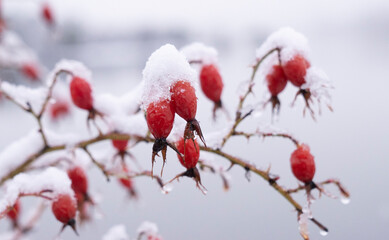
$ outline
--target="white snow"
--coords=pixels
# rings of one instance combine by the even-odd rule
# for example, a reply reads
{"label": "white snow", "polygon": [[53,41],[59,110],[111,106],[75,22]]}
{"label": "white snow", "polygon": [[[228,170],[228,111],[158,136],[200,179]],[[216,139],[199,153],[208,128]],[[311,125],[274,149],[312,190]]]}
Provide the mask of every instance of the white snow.
{"label": "white snow", "polygon": [[28,108],[27,102],[30,104],[34,112],[38,113],[41,109],[48,92],[48,89],[43,87],[35,88],[31,88],[26,86],[20,85],[15,85],[8,82],[1,82],[1,90],[11,97],[21,105],[25,108]]}
{"label": "white snow", "polygon": [[128,240],[130,239],[126,231],[126,227],[122,224],[121,224],[119,225],[118,225],[111,227],[108,231],[102,238],[102,240]]}
{"label": "white snow", "polygon": [[146,221],[144,221],[140,226],[137,231],[139,235],[140,234],[143,233],[147,235],[156,235],[158,232],[158,228],[156,224],[152,222]]}
{"label": "white snow", "polygon": [[256,51],[256,58],[260,59],[267,53],[271,50],[275,48],[281,48],[281,60],[283,63],[291,59],[294,55],[299,54],[303,56],[309,61],[309,55],[308,57],[309,52],[308,41],[305,36],[300,33],[289,27],[285,27],[280,29],[269,36],[266,40]]}
{"label": "white snow", "polygon": [[306,82],[305,84],[300,87],[303,89],[309,89],[313,97],[319,101],[320,102],[324,101],[325,103],[330,104],[331,102],[331,98],[330,91],[334,88],[326,73],[320,69],[316,67],[310,67],[307,71],[305,78]]}
{"label": "white snow", "polygon": [[5,185],[5,193],[2,197],[0,201],[0,212],[5,211],[9,206],[13,206],[20,195],[21,194],[37,194],[44,190],[49,190],[53,192],[47,192],[43,195],[54,198],[60,194],[68,194],[73,197],[74,193],[71,187],[71,182],[67,175],[67,173],[54,167],[50,167],[42,171],[31,173],[21,173],[17,175]]}
{"label": "white snow", "polygon": [[201,64],[206,65],[214,64],[216,67],[218,63],[218,53],[216,49],[212,47],[207,46],[204,44],[199,42],[195,42],[182,48],[181,51],[186,57],[189,62],[194,61],[201,61]]}
{"label": "white snow", "polygon": [[[90,70],[82,63],[78,61],[74,60],[61,59],[58,63],[57,63],[53,69],[48,75],[47,80],[47,84],[50,85],[54,78],[55,74],[61,70],[67,71],[71,72],[74,76],[76,76],[80,77],[89,82],[91,82],[92,76],[92,74]],[[70,76],[69,75],[68,80],[69,81],[70,80]]]}
{"label": "white snow", "polygon": [[177,50],[172,44],[166,44],[155,51],[149,58],[143,71],[143,76],[144,86],[142,98],[142,104],[144,109],[146,109],[150,103],[157,102],[165,99],[170,100],[171,93],[170,92],[170,88],[176,81],[186,81],[191,83],[194,88],[194,82],[196,78],[196,72],[191,68],[184,55]]}
{"label": "white snow", "polygon": [[6,30],[2,30],[1,36],[0,47],[0,66],[4,67],[17,68],[21,66],[26,63],[33,63],[37,64],[38,62],[37,58],[35,54],[32,49],[31,49],[21,40],[17,34],[9,30],[4,29]]}
{"label": "white snow", "polygon": [[7,147],[1,151],[0,156],[0,178],[4,177],[8,172],[12,170],[17,166],[23,163],[28,157],[42,149],[44,145],[40,134],[37,129],[33,130],[24,137],[12,143]]}

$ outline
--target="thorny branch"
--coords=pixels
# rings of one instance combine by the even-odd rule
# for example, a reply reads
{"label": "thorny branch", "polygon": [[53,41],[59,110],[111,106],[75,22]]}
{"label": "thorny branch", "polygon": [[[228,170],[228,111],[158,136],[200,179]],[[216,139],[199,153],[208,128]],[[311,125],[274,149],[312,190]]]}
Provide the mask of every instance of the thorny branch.
{"label": "thorny branch", "polygon": [[[279,177],[270,173],[270,168],[266,170],[262,170],[250,163],[223,151],[219,148],[214,148],[201,146],[199,150],[212,153],[229,161],[231,165],[226,171],[237,165],[241,167],[246,171],[246,175],[251,172],[259,176],[267,182],[275,190],[290,203],[299,214],[303,214],[303,208],[291,195],[304,189],[306,186],[300,186],[294,189],[286,189],[277,183]],[[19,173],[29,170],[31,165],[40,157],[48,153],[66,149],[66,145],[60,145],[52,146],[48,144],[41,121],[42,116],[52,95],[52,91],[56,82],[57,77],[62,73],[73,74],[69,72],[61,70],[55,74],[55,77],[48,89],[48,93],[41,110],[38,114],[34,112],[28,102],[26,107],[5,93],[5,96],[25,111],[31,113],[36,119],[38,123],[40,132],[44,143],[44,147],[34,154],[29,157],[21,164],[0,179],[0,186]],[[249,83],[247,90],[240,98],[237,109],[234,123],[229,131],[222,140],[221,149],[232,136],[242,136],[249,138],[254,136],[263,137],[279,137],[290,140],[298,147],[299,141],[290,135],[285,133],[265,133],[258,131],[254,133],[248,133],[236,130],[239,124],[245,119],[250,116],[253,110],[243,114],[242,111],[245,100],[252,91],[254,84],[255,75],[261,63],[269,56],[276,51],[280,61],[280,48],[274,48],[257,61],[253,67],[253,71]],[[155,142],[149,135],[143,136],[138,136],[118,133],[116,132],[110,132],[99,135],[88,140],[82,141],[75,145],[74,148],[78,148],[84,150],[91,160],[102,172],[108,180],[110,176],[134,178],[134,177],[147,176],[156,180],[162,189],[164,185],[163,180],[159,177],[154,175],[149,171],[133,172],[123,176],[116,173],[108,171],[104,165],[96,161],[92,154],[87,148],[92,144],[106,140],[110,140],[114,139],[119,140],[131,138],[136,141],[134,145],[142,142],[149,143]],[[338,180],[330,179],[316,184],[319,186],[327,184],[335,184],[339,189],[343,196],[349,197],[349,194]],[[328,231],[328,229],[313,217],[309,219],[323,231]],[[200,161],[200,167],[212,169],[212,167],[206,165]],[[228,185],[224,182],[226,189]]]}

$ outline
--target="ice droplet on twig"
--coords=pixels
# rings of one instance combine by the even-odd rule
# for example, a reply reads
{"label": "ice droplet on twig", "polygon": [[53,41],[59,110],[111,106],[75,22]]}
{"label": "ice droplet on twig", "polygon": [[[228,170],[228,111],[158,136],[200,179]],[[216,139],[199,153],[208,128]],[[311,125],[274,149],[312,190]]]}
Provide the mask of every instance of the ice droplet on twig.
{"label": "ice droplet on twig", "polygon": [[173,189],[173,186],[170,184],[163,186],[162,191],[161,189],[162,194],[166,194],[170,193]]}
{"label": "ice droplet on twig", "polygon": [[328,231],[324,230],[320,230],[320,235],[325,236],[329,235],[328,234]]}
{"label": "ice droplet on twig", "polygon": [[340,200],[342,204],[346,205],[350,203],[351,199],[348,197],[341,197]]}

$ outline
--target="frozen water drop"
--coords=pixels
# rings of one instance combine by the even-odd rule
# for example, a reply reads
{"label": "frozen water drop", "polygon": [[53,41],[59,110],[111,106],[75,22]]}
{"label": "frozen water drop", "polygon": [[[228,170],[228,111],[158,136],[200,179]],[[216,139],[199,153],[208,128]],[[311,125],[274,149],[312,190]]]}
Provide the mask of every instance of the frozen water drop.
{"label": "frozen water drop", "polygon": [[162,189],[162,191],[161,189],[162,194],[166,194],[170,193],[173,189],[173,186],[171,185],[165,185]]}
{"label": "frozen water drop", "polygon": [[346,205],[350,203],[351,199],[347,197],[343,197],[339,200],[341,200],[342,204]]}
{"label": "frozen water drop", "polygon": [[324,230],[321,230],[320,233],[320,235],[325,236],[329,235],[328,234],[328,231]]}

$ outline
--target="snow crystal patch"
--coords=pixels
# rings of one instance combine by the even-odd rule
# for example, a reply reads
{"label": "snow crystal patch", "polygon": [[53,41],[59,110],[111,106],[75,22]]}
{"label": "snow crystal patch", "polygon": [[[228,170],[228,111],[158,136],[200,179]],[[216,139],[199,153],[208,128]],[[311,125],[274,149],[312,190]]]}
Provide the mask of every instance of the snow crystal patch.
{"label": "snow crystal patch", "polygon": [[305,77],[306,83],[300,87],[303,89],[309,89],[309,90],[314,98],[316,98],[319,102],[324,101],[328,104],[332,103],[331,102],[331,99],[330,90],[334,88],[331,81],[329,79],[325,72],[318,68],[314,67],[310,67],[307,71],[307,72]]}
{"label": "snow crystal patch", "polygon": [[66,172],[53,167],[50,167],[41,172],[29,173],[21,173],[17,175],[5,185],[5,193],[0,201],[0,212],[5,211],[9,206],[13,206],[17,200],[20,194],[28,195],[31,194],[38,194],[43,191],[50,190],[43,195],[53,198],[57,197],[60,194],[69,194],[70,196],[74,196],[74,192],[71,188],[71,182]]}
{"label": "snow crystal patch", "polygon": [[46,88],[41,87],[37,88],[32,88],[21,85],[16,85],[6,82],[1,82],[1,90],[12,98],[25,108],[29,108],[29,104],[34,112],[39,112],[41,109],[43,105],[45,99],[48,93],[48,89]]}
{"label": "snow crystal patch", "polygon": [[145,111],[150,103],[157,102],[165,99],[170,100],[171,93],[170,92],[170,88],[176,81],[186,81],[191,83],[194,88],[194,82],[196,78],[196,74],[187,61],[184,55],[177,50],[172,44],[166,44],[154,52],[149,58],[143,71],[143,78],[144,84],[142,101]]}
{"label": "snow crystal patch", "polygon": [[148,221],[144,221],[138,229],[138,231],[137,229],[138,234],[143,234],[141,233],[148,235],[154,235],[158,233],[158,228],[156,224]]}
{"label": "snow crystal patch", "polygon": [[308,60],[309,47],[308,46],[308,41],[305,36],[300,33],[289,27],[285,27],[271,34],[265,41],[256,51],[256,58],[261,59],[265,55],[271,50],[275,48],[281,48],[281,61],[285,62],[291,59],[294,55],[299,54],[303,56]]}
{"label": "snow crystal patch", "polygon": [[218,61],[218,53],[216,49],[215,48],[204,45],[203,43],[195,42],[182,48],[181,51],[186,57],[189,62],[195,62],[200,61],[204,65],[208,65],[210,64],[217,65]]}
{"label": "snow crystal patch", "polygon": [[172,142],[176,142],[183,138],[184,136],[185,127],[187,123],[184,119],[180,118],[176,118],[174,122],[172,130],[170,134],[167,139],[168,141]]}
{"label": "snow crystal patch", "polygon": [[130,116],[117,115],[113,116],[110,117],[111,123],[115,131],[131,135],[144,136],[147,134],[148,130],[147,124],[144,116],[143,112],[140,112],[140,113]]}
{"label": "snow crystal patch", "polygon": [[[48,74],[47,83],[49,85],[51,85],[52,81],[54,80],[55,74],[62,70],[70,72],[75,76],[81,77],[82,78],[89,82],[91,82],[92,76],[92,74],[90,70],[82,63],[78,61],[73,60],[69,60],[63,59],[58,62],[55,66],[53,70]],[[70,82],[70,75],[68,79]]]}
{"label": "snow crystal patch", "polygon": [[133,114],[138,111],[139,108],[141,104],[141,99],[143,91],[144,85],[144,81],[141,81],[136,87],[127,93],[123,95],[120,99],[121,99],[121,105],[123,109],[125,114]]}
{"label": "snow crystal patch", "polygon": [[38,62],[37,58],[35,54],[32,49],[31,49],[20,39],[18,35],[11,31],[7,30],[2,30],[1,36],[0,51],[0,64],[3,66],[16,67],[20,67],[26,63],[34,63]]}
{"label": "snow crystal patch", "polygon": [[108,231],[102,238],[102,240],[129,240],[129,237],[126,231],[125,225],[121,224],[119,225],[118,225],[111,227]]}
{"label": "snow crystal patch", "polygon": [[0,177],[4,177],[7,173],[15,168],[19,165],[23,163],[29,157],[40,150],[44,147],[43,141],[40,134],[39,134],[38,130],[33,130],[24,137],[14,142],[5,148],[0,154]]}

